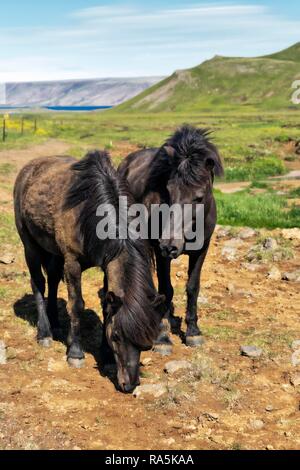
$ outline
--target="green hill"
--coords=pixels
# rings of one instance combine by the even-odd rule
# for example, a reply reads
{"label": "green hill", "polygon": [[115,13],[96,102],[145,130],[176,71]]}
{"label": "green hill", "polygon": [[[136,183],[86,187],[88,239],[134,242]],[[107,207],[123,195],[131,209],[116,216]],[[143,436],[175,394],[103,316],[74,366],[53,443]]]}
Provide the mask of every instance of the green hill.
{"label": "green hill", "polygon": [[167,78],[117,108],[120,111],[147,111],[151,112],[166,111],[180,111],[184,112],[203,111],[211,111],[214,107],[218,109],[234,109],[238,106],[248,110],[260,108],[267,110],[272,110],[297,107],[291,102],[293,80],[300,79],[300,42],[283,51],[268,56],[253,58],[234,58],[217,56],[191,69],[177,71]]}

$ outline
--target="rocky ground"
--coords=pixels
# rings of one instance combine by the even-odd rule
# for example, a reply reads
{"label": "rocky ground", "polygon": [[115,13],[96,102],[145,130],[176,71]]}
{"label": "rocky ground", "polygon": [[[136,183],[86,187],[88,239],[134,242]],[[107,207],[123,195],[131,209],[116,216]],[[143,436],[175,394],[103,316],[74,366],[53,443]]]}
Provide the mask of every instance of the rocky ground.
{"label": "rocky ground", "polygon": [[[152,352],[144,353],[142,359],[142,384],[131,397],[116,392],[110,379],[101,375],[97,367],[97,356],[101,334],[101,317],[97,292],[101,277],[92,271],[85,276],[84,291],[88,311],[83,321],[83,332],[87,355],[85,368],[79,371],[68,368],[65,359],[65,346],[57,341],[50,350],[42,350],[35,342],[35,311],[23,262],[21,250],[3,256],[0,270],[1,284],[8,289],[10,302],[1,299],[0,334],[2,341],[0,345],[0,448],[113,449],[139,449],[254,448],[283,449],[300,447],[299,387],[300,383],[299,262],[299,232],[283,232],[291,241],[282,238],[281,233],[263,234],[245,230],[232,234],[232,229],[219,228],[203,272],[202,292],[199,298],[200,322],[205,340],[205,345],[195,351],[188,348],[174,335],[174,354],[168,358],[163,358]],[[186,276],[186,260],[184,256],[173,264],[176,315],[184,317],[184,283]],[[66,322],[65,304],[61,300],[61,318]],[[65,299],[66,293],[63,285],[59,296]],[[15,279],[21,279],[22,287],[16,283]]]}
{"label": "rocky ground", "polygon": [[[82,370],[69,369],[65,359],[65,345],[55,341],[50,349],[41,349],[36,343],[36,313],[22,251],[16,236],[9,232],[0,249],[0,449],[300,449],[300,328],[299,323],[300,301],[300,230],[255,231],[245,228],[218,227],[203,270],[201,293],[199,297],[200,324],[205,341],[202,347],[195,349],[187,348],[178,336],[173,335],[174,349],[172,356],[162,357],[151,351],[142,354],[141,385],[132,395],[125,395],[116,391],[112,382],[98,367],[100,342],[102,333],[101,312],[97,293],[102,281],[102,275],[95,270],[85,273],[83,286],[86,308],[82,321],[83,339],[86,352],[86,364]],[[182,257],[172,263],[172,276],[175,292],[176,315],[184,319],[185,303],[185,283],[187,275],[187,259]],[[2,213],[10,217],[12,208],[9,196],[9,184],[1,186]],[[60,316],[66,332],[67,320],[65,306],[66,290],[63,284],[60,289]]]}

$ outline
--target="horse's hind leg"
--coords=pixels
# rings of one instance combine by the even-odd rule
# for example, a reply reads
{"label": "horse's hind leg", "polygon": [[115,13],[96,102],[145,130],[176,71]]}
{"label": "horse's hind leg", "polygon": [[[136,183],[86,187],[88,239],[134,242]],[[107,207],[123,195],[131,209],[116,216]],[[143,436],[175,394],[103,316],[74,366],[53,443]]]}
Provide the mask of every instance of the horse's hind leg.
{"label": "horse's hind leg", "polygon": [[48,316],[54,337],[60,337],[61,333],[59,321],[58,316],[57,293],[59,284],[63,276],[63,266],[64,262],[62,258],[56,256],[52,256],[47,266],[48,288],[47,316]]}
{"label": "horse's hind leg", "polygon": [[42,272],[42,262],[40,250],[31,243],[26,243],[25,248],[25,256],[31,277],[31,284],[38,312],[37,335],[38,342],[41,346],[48,347],[51,345],[52,337],[51,329],[47,314],[44,296],[45,292],[45,279]]}

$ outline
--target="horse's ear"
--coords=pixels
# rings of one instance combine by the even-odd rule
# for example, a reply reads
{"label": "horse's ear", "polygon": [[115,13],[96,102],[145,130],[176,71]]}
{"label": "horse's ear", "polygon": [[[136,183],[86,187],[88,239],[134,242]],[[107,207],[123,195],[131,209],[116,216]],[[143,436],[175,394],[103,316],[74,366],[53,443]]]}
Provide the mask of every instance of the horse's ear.
{"label": "horse's ear", "polygon": [[208,157],[205,161],[205,166],[208,171],[213,171],[213,170],[215,166],[215,162],[213,158]]}
{"label": "horse's ear", "polygon": [[167,145],[163,147],[164,150],[169,158],[174,158],[175,154],[175,149],[171,146]]}
{"label": "horse's ear", "polygon": [[106,294],[106,301],[111,307],[114,314],[117,312],[122,305],[123,303],[122,299],[118,296],[115,295],[114,292],[111,291]]}

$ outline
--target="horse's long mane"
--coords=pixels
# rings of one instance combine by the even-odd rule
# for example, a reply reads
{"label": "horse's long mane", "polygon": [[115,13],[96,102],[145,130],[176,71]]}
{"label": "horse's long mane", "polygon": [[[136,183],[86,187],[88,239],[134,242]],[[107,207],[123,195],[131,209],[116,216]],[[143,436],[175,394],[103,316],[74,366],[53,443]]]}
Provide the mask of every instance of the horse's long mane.
{"label": "horse's long mane", "polygon": [[151,271],[151,256],[148,247],[143,240],[132,241],[128,240],[126,244],[126,248],[128,255],[128,260],[124,265],[124,269],[123,273],[125,281],[125,295],[123,302],[126,314],[116,313],[116,324],[118,324],[125,337],[138,346],[145,347],[151,345],[158,335],[161,316],[154,304],[157,293],[154,286]]}
{"label": "horse's long mane", "polygon": [[110,157],[108,153],[104,151],[91,151],[82,159],[71,166],[74,173],[74,178],[67,194],[64,204],[63,209],[66,210],[72,209],[80,205],[80,209],[78,219],[78,223],[83,240],[84,252],[88,258],[94,260],[105,243],[105,247],[106,255],[104,260],[104,264],[109,262],[117,256],[123,248],[125,242],[121,239],[100,241],[95,230],[100,219],[96,214],[97,210],[100,205],[110,205],[114,207],[117,214],[119,206],[119,196],[125,196],[131,200],[126,181],[118,177],[115,170],[112,165]]}
{"label": "horse's long mane", "polygon": [[88,153],[83,159],[71,166],[76,176],[69,190],[63,208],[67,210],[80,206],[78,222],[83,240],[84,251],[90,259],[94,259],[100,250],[103,254],[103,269],[107,266],[109,262],[118,257],[123,251],[127,252],[127,259],[123,267],[123,272],[119,273],[124,283],[124,294],[122,314],[116,313],[116,319],[124,335],[132,342],[139,345],[151,344],[157,336],[161,317],[155,309],[153,303],[157,293],[154,286],[151,273],[151,257],[145,241],[132,239],[100,240],[97,236],[96,227],[100,219],[96,214],[98,206],[102,204],[111,204],[118,212],[120,196],[127,197],[128,206],[135,201],[129,191],[126,180],[118,175],[111,162],[108,152],[94,151]]}
{"label": "horse's long mane", "polygon": [[[184,125],[176,130],[172,136],[168,138],[162,147],[158,151],[151,172],[149,184],[154,186],[160,184],[163,178],[165,180],[173,174],[186,185],[197,185],[205,176],[204,172],[205,168],[205,162],[209,159],[214,161],[213,176],[222,176],[224,171],[221,159],[217,148],[210,139],[211,131],[207,129],[197,128],[190,125]],[[174,155],[170,157],[166,151],[168,147],[174,149]]]}

